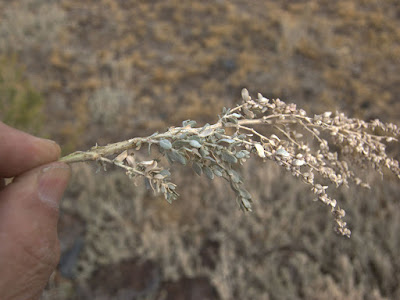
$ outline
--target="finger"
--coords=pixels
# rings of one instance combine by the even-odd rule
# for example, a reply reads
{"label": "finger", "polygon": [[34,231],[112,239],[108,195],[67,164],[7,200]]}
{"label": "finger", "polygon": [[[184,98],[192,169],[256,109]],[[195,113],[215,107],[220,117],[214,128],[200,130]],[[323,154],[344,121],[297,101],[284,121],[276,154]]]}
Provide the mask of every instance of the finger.
{"label": "finger", "polygon": [[54,142],[49,140],[38,138],[13,128],[8,126],[1,122],[0,123],[0,177],[14,177],[33,168],[46,163],[57,160],[60,154],[60,147]]}
{"label": "finger", "polygon": [[5,180],[2,178],[0,178],[0,192],[5,186]]}
{"label": "finger", "polygon": [[70,174],[70,168],[65,163],[52,163],[32,170],[18,177],[10,184],[5,187],[0,193],[0,270],[7,270],[6,274],[0,272],[0,299],[33,299],[45,286],[59,259],[59,245],[57,235],[58,205],[68,181]]}

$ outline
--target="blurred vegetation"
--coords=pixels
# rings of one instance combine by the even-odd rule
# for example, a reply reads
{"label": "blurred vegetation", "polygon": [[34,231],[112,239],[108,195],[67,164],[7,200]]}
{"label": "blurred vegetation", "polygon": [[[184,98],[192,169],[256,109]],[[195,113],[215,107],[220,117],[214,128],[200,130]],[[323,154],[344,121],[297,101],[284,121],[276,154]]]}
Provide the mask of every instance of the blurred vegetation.
{"label": "blurred vegetation", "polygon": [[34,89],[27,79],[24,76],[24,69],[19,65],[15,56],[0,56],[0,116],[3,122],[9,125],[28,132],[32,134],[38,134],[42,132],[43,126],[45,121],[44,108],[44,100],[38,91]]}

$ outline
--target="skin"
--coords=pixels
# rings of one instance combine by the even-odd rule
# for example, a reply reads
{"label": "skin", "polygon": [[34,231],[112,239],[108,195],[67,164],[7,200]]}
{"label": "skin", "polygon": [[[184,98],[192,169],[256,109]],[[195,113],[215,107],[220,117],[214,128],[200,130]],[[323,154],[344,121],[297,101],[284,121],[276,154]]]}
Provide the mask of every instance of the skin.
{"label": "skin", "polygon": [[[10,127],[0,122],[0,300],[10,300],[39,299],[48,280],[58,263],[60,252],[57,230],[58,214],[59,216],[58,206],[70,176],[70,167],[64,163],[57,162],[60,155],[60,148],[55,142],[35,137]],[[13,178],[12,182],[6,185],[4,178]]]}

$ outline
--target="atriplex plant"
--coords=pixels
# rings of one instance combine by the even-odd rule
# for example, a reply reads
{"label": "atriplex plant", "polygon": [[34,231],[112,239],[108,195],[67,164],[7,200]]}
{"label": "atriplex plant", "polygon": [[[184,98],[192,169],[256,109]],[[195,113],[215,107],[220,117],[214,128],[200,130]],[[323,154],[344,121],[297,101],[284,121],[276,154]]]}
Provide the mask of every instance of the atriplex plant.
{"label": "atriplex plant", "polygon": [[196,127],[196,121],[185,120],[181,127],[170,127],[165,133],[156,133],[147,137],[138,137],[105,146],[95,146],[85,152],[77,151],[60,159],[67,163],[96,161],[104,167],[109,164],[122,168],[130,178],[144,178],[147,185],[158,193],[162,193],[167,201],[171,202],[177,198],[176,185],[170,181],[170,172],[162,166],[165,160],[155,158],[148,160],[138,160],[140,147],[148,146],[148,156],[152,155],[151,146],[156,145],[159,153],[171,164],[175,162],[191,166],[198,175],[205,174],[208,178],[221,177],[228,181],[235,192],[238,204],[243,211],[251,211],[251,195],[243,186],[242,178],[233,167],[246,161],[252,154],[256,154],[264,162],[273,161],[310,186],[317,199],[330,207],[334,218],[336,231],[349,238],[351,233],[342,219],[346,213],[327,192],[328,184],[348,186],[350,182],[369,188],[369,185],[359,178],[349,166],[349,162],[363,166],[370,165],[380,173],[386,168],[392,172],[400,179],[399,161],[389,157],[386,152],[386,143],[397,141],[400,134],[400,128],[393,124],[385,124],[377,120],[369,122],[347,117],[342,113],[327,112],[310,118],[303,109],[297,109],[295,104],[288,104],[278,99],[271,101],[259,94],[257,99],[252,99],[247,89],[242,89],[242,104],[232,109],[223,109],[218,121],[214,125],[207,124],[202,127]]}

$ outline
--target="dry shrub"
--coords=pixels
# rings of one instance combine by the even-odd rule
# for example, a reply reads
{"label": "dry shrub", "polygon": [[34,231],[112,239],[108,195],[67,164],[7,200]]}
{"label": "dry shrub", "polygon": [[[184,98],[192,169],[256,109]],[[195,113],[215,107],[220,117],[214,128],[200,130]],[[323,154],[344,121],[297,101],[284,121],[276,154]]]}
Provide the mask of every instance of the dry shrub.
{"label": "dry shrub", "polygon": [[118,123],[118,118],[121,113],[124,110],[132,104],[133,98],[128,91],[122,89],[107,87],[103,87],[94,91],[93,95],[89,99],[89,113],[91,117],[91,121],[95,122],[108,128],[112,127],[115,131],[115,127],[114,125]]}
{"label": "dry shrub", "polygon": [[63,10],[59,8],[57,1],[29,0],[25,0],[13,3],[4,9],[0,23],[0,39],[3,41],[0,44],[0,52],[18,53],[26,59],[32,58],[39,53],[43,55],[49,54],[54,42],[62,27],[66,24],[65,14]]}
{"label": "dry shrub", "polygon": [[[134,186],[120,173],[112,171],[93,175],[93,169],[84,165],[74,167],[74,177],[69,194],[62,206],[66,214],[78,215],[86,222],[85,247],[78,261],[77,286],[82,285],[101,268],[134,258],[143,261],[153,260],[160,272],[162,282],[204,276],[212,283],[221,299],[285,299],[292,298],[315,299],[375,299],[396,298],[400,292],[397,285],[399,264],[396,254],[400,240],[396,234],[399,228],[399,206],[395,199],[399,189],[395,183],[380,184],[378,178],[374,181],[375,192],[361,192],[351,189],[339,197],[353,198],[346,204],[352,215],[353,236],[350,240],[340,239],[325,222],[329,214],[322,205],[309,205],[307,189],[279,170],[277,166],[269,164],[263,169],[258,167],[258,161],[253,161],[243,167],[242,172],[247,179],[251,179],[249,188],[254,191],[255,209],[250,216],[234,209],[236,205],[229,199],[235,194],[226,192],[229,185],[220,180],[215,182],[210,189],[209,179],[199,179],[195,173],[182,170],[174,179],[181,186],[187,186],[182,192],[181,198],[170,206],[160,198],[155,198],[141,186]],[[382,200],[381,194],[385,196],[383,207],[377,207]],[[378,209],[383,213],[380,217],[374,216]],[[146,299],[158,299],[154,294]],[[385,233],[378,236],[375,231]]]}

